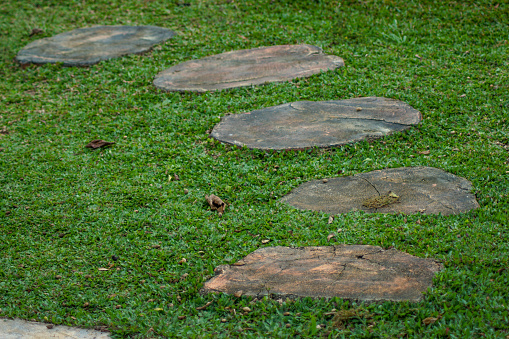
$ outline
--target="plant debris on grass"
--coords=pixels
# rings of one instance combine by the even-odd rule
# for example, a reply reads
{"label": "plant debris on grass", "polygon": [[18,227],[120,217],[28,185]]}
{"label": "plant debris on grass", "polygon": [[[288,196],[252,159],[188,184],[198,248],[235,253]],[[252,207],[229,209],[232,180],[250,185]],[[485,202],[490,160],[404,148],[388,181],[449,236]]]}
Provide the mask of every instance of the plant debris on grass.
{"label": "plant debris on grass", "polygon": [[[115,338],[214,337],[334,337],[504,338],[509,335],[509,232],[508,228],[509,192],[508,118],[509,102],[509,3],[483,0],[473,2],[399,1],[261,1],[188,0],[184,2],[119,0],[67,1],[1,1],[0,7],[0,316],[106,330]],[[274,295],[257,299],[242,295],[202,295],[198,292],[219,265],[232,264],[263,246],[323,246],[329,244],[326,234],[334,234],[334,243],[377,245],[440,261],[444,267],[420,303],[361,303],[339,299],[287,299]],[[227,114],[237,114],[296,101],[338,100],[370,96],[385,97],[403,101],[420,111],[424,120],[415,128],[378,139],[329,149],[281,152],[253,150],[221,144],[206,134]],[[328,214],[294,209],[278,200],[305,181],[407,166],[432,166],[468,179],[481,207],[458,216],[369,214],[357,211],[335,216],[331,224]],[[163,92],[152,85],[155,74],[180,63],[230,51],[285,44],[311,44],[344,59],[346,66],[307,78],[202,94]],[[141,55],[131,55],[85,67],[64,67],[60,64],[18,65],[13,59],[27,43],[82,27],[98,25],[153,25],[170,29],[178,35]],[[221,219],[204,206],[204,196],[213,193],[229,204]],[[360,309],[373,316],[368,319],[361,316],[341,320],[344,326],[335,326],[330,311]],[[84,152],[85,141],[100,139],[116,141],[115,147],[98,148],[95,152]]]}

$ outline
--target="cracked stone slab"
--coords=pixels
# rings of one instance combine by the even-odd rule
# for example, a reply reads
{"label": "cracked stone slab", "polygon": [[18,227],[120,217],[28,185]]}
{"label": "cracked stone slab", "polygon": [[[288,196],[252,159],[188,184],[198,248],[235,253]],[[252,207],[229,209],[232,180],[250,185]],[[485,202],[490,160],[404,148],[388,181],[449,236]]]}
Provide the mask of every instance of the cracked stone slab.
{"label": "cracked stone slab", "polygon": [[302,101],[289,103],[257,110],[242,114],[226,115],[213,129],[211,136],[219,141],[241,147],[245,146],[251,149],[274,150],[295,150],[316,147],[332,147],[356,142],[367,139],[376,139],[395,132],[399,132],[411,128],[422,120],[421,113],[402,101],[380,97],[365,97],[343,100],[314,102],[310,101]]}
{"label": "cracked stone slab", "polygon": [[296,78],[308,77],[321,72],[335,69],[344,65],[343,59],[337,56],[324,54],[321,48],[315,46],[303,44],[304,45],[281,45],[228,52],[182,63],[167,69],[159,73],[153,82],[156,87],[168,91],[187,91],[202,92],[211,91],[262,84],[269,82],[279,82],[286,81]]}
{"label": "cracked stone slab", "polygon": [[216,276],[205,283],[201,293],[223,292],[231,295],[242,290],[243,295],[256,296],[268,295],[322,298],[340,297],[345,299],[367,301],[419,301],[426,290],[431,287],[435,273],[442,269],[441,265],[433,260],[419,258],[393,249],[385,250],[378,246],[362,245],[342,245],[334,246],[290,248],[281,246],[260,248],[233,265],[220,265],[215,270]]}
{"label": "cracked stone slab", "polygon": [[[354,210],[361,210],[371,213],[438,214],[447,215],[463,213],[480,207],[473,193],[469,193],[473,185],[467,180],[433,167],[405,167],[374,171],[350,176],[323,180],[315,180],[304,183],[280,200],[300,209],[321,211],[332,214],[345,213]],[[399,196],[398,202],[378,208],[370,208],[363,206],[363,202],[370,198],[386,194],[390,191]]]}
{"label": "cracked stone slab", "polygon": [[95,64],[101,61],[129,54],[139,54],[150,50],[154,45],[171,38],[175,33],[168,29],[155,26],[96,26],[85,28],[80,28],[51,37],[37,40],[30,43],[21,50],[16,57],[16,61],[22,64],[32,63],[39,64],[62,62],[64,66],[87,66]]}
{"label": "cracked stone slab", "polygon": [[50,329],[46,328],[48,324],[44,323],[34,322],[17,319],[0,319],[0,337],[3,339],[66,339],[70,338],[79,339],[107,339],[111,337],[106,333],[94,330],[77,328],[60,325],[54,327]]}

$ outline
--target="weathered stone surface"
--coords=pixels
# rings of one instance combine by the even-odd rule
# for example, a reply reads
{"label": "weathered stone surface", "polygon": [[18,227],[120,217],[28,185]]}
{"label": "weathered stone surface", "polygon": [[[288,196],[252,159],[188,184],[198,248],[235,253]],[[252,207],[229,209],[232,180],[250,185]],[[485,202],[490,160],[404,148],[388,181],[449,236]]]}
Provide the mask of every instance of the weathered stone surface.
{"label": "weathered stone surface", "polygon": [[423,292],[432,285],[434,274],[441,269],[441,265],[430,259],[422,259],[393,249],[385,250],[377,246],[361,245],[290,248],[286,247],[274,247],[260,248],[233,265],[218,266],[215,270],[216,276],[205,283],[202,293],[221,292],[233,294],[241,290],[244,295],[257,296],[272,294],[280,296],[311,297],[340,297],[345,299],[369,301],[389,300],[394,301],[419,301]]}
{"label": "weathered stone surface", "polygon": [[106,339],[110,338],[108,334],[100,331],[62,326],[61,325],[48,329],[46,323],[31,322],[18,319],[0,319],[0,338],[5,339],[67,339],[71,338],[78,339]]}
{"label": "weathered stone surface", "polygon": [[392,99],[377,97],[367,97],[343,100],[318,102],[306,101],[295,102],[257,110],[242,114],[226,115],[222,120],[212,131],[211,136],[219,141],[239,146],[246,146],[252,149],[279,150],[302,149],[316,147],[331,147],[360,141],[366,139],[375,139],[391,133],[405,130],[421,122],[421,114],[406,103]]}
{"label": "weathered stone surface", "polygon": [[[472,187],[469,181],[439,169],[430,167],[406,167],[381,170],[344,177],[328,179],[326,183],[321,180],[315,180],[302,184],[281,200],[300,209],[315,210],[333,214],[344,213],[354,210],[361,210],[374,213],[400,213],[412,214],[416,213],[449,215],[462,213],[479,207],[475,197],[470,191]],[[378,208],[369,208],[362,205],[366,200],[379,195],[386,194],[390,191],[400,196],[397,202]]]}
{"label": "weathered stone surface", "polygon": [[153,82],[156,87],[169,91],[189,91],[202,92],[262,84],[269,82],[280,82],[302,77],[307,77],[328,70],[344,66],[344,62],[342,58],[336,56],[324,54],[321,48],[310,45],[281,45],[228,52],[182,63],[165,70],[158,74]]}
{"label": "weathered stone surface", "polygon": [[129,54],[136,54],[146,52],[153,46],[172,37],[176,33],[165,28],[153,26],[96,26],[92,27],[76,29],[65,33],[31,42],[18,53],[16,59],[20,64],[33,63],[40,64],[61,62],[66,66],[86,66],[95,64],[101,61]]}

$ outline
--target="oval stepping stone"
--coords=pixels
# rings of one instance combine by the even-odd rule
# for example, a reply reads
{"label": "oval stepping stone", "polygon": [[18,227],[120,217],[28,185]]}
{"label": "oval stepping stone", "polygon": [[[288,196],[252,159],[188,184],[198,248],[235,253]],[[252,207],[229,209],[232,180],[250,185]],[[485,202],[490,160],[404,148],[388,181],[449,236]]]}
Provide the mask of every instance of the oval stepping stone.
{"label": "oval stepping stone", "polygon": [[281,82],[300,77],[307,77],[325,71],[335,69],[344,65],[343,59],[336,56],[324,54],[321,48],[310,45],[281,45],[228,52],[182,63],[165,70],[158,74],[153,82],[156,87],[169,91],[187,91],[204,92],[246,86],[263,84],[267,82]]}
{"label": "oval stepping stone", "polygon": [[242,114],[226,115],[219,124],[214,127],[211,136],[222,142],[252,149],[273,150],[295,150],[316,147],[331,147],[356,142],[367,139],[375,139],[391,133],[405,130],[421,121],[421,113],[402,101],[378,97],[366,97],[335,101],[325,101],[319,102],[305,101],[295,102],[257,110]]}
{"label": "oval stepping stone", "polygon": [[380,170],[344,177],[329,179],[325,182],[321,180],[314,180],[303,184],[284,197],[282,201],[300,209],[321,211],[332,214],[345,213],[354,210],[361,210],[373,213],[399,213],[412,214],[416,213],[449,215],[462,213],[479,207],[474,195],[470,193],[472,186],[469,181],[439,169],[430,167],[406,167]]}
{"label": "oval stepping stone", "polygon": [[126,55],[146,52],[154,45],[171,38],[175,33],[169,29],[153,26],[97,26],[77,29],[51,37],[38,40],[31,42],[18,53],[16,59],[20,64],[32,63],[41,64],[62,62],[64,66],[86,66],[95,64],[101,61]]}
{"label": "oval stepping stone", "polygon": [[279,247],[260,248],[233,265],[220,265],[215,270],[216,276],[205,283],[202,293],[221,292],[229,294],[256,296],[272,294],[280,296],[313,297],[338,297],[352,300],[375,301],[381,300],[418,302],[423,294],[432,284],[433,277],[443,266],[430,259],[422,259],[393,249],[385,250],[378,246],[360,245],[343,245],[341,246],[306,247],[299,248]]}

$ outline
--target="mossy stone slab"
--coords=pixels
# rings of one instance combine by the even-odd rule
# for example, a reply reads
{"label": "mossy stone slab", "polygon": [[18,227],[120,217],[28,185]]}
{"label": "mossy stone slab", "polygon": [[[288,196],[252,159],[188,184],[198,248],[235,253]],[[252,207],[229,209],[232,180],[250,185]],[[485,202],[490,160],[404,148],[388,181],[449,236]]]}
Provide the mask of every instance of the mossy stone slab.
{"label": "mossy stone slab", "polygon": [[303,77],[307,77],[325,71],[335,69],[344,65],[343,59],[337,56],[324,54],[320,47],[305,45],[281,45],[228,52],[182,63],[167,69],[158,74],[153,82],[156,87],[168,91],[184,91],[205,92],[254,85],[258,85],[270,82],[280,82]]}
{"label": "mossy stone slab", "polygon": [[271,150],[295,150],[316,147],[320,148],[337,146],[365,140],[375,139],[396,132],[403,131],[419,123],[422,118],[420,112],[403,102],[392,99],[380,97],[366,97],[351,99],[319,102],[303,101],[289,103],[257,110],[246,113],[225,116],[214,128],[210,136],[222,142],[252,149]]}
{"label": "mossy stone slab", "polygon": [[233,265],[220,265],[215,270],[216,276],[206,282],[201,292],[206,293],[219,292],[260,297],[266,295],[293,297],[331,298],[338,297],[345,299],[373,302],[385,300],[418,302],[427,288],[432,286],[433,277],[443,267],[433,260],[419,258],[393,249],[385,250],[378,246],[362,245],[341,245],[333,246],[293,248],[285,247],[272,247],[260,248]]}
{"label": "mossy stone slab", "polygon": [[39,64],[62,62],[64,66],[87,66],[95,64],[101,61],[129,54],[138,54],[150,50],[153,46],[170,38],[176,34],[172,31],[165,28],[153,26],[96,26],[85,28],[80,28],[51,37],[33,41],[23,48],[16,57],[16,61],[22,64],[32,63]]}
{"label": "mossy stone slab", "polygon": [[[480,207],[474,195],[470,191],[473,185],[467,180],[433,167],[404,167],[383,170],[324,180],[315,180],[304,183],[280,200],[300,209],[321,211],[332,214],[345,213],[354,210],[361,210],[372,213],[437,214],[447,215],[463,213]],[[388,194],[390,191],[399,197],[396,202],[377,208],[370,208],[363,205],[370,198]]]}

